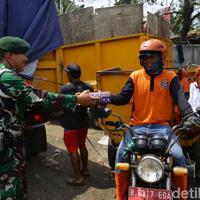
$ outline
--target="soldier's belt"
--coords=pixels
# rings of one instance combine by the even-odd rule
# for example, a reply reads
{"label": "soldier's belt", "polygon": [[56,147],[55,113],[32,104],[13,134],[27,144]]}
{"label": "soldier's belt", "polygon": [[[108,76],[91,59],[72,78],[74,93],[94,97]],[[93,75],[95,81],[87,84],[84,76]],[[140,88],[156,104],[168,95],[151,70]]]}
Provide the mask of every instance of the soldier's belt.
{"label": "soldier's belt", "polygon": [[12,138],[14,145],[22,145],[23,143],[23,134],[16,136]]}
{"label": "soldier's belt", "polygon": [[13,135],[12,133],[4,132],[6,134],[4,134],[6,142],[5,143],[8,147],[10,146],[11,148],[14,144],[14,146],[17,145],[22,145],[23,141],[23,134],[17,134]]}

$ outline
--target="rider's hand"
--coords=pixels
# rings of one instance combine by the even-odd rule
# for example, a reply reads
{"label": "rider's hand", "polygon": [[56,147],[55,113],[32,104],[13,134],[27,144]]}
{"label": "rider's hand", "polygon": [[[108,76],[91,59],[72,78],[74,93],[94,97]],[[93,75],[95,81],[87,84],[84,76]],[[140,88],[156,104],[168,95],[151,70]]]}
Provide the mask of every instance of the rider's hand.
{"label": "rider's hand", "polygon": [[200,118],[198,116],[194,115],[192,116],[191,116],[184,122],[183,127],[186,131],[189,131],[194,130],[200,126]]}
{"label": "rider's hand", "polygon": [[83,106],[87,106],[85,107],[92,105],[94,105],[98,99],[97,97],[93,97],[90,95],[90,91],[88,90],[86,90],[80,93],[81,94],[76,94],[77,100],[77,102],[76,103],[81,105]]}

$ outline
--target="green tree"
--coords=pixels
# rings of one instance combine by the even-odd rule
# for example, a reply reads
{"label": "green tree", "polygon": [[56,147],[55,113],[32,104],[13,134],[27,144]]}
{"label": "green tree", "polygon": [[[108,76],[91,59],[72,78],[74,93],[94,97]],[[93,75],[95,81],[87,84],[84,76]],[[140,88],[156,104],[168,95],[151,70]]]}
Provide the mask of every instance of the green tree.
{"label": "green tree", "polygon": [[115,5],[129,5],[127,4],[133,5],[142,4],[146,2],[150,4],[155,3],[158,1],[156,0],[115,0]]}
{"label": "green tree", "polygon": [[[179,7],[175,6],[174,1],[175,0],[171,0],[170,5],[172,12],[172,22],[171,20],[172,26],[172,32],[174,32],[176,34],[180,34],[182,40],[186,41],[187,39],[187,35],[189,31],[195,28],[199,28],[200,14],[200,0],[179,0]],[[159,1],[157,0],[116,0],[115,5],[119,5],[132,4],[132,5],[136,4],[145,3],[145,2],[149,4],[156,3]]]}
{"label": "green tree", "polygon": [[54,0],[55,2],[56,7],[59,15],[75,11],[76,10],[80,9],[84,7],[84,5],[79,6],[75,4],[75,1],[73,0]]}
{"label": "green tree", "polygon": [[182,3],[180,7],[180,12],[182,17],[181,24],[181,36],[182,40],[186,40],[187,38],[187,33],[192,29],[192,25],[196,24],[195,23],[195,20],[200,17],[200,1],[198,0],[181,0]]}

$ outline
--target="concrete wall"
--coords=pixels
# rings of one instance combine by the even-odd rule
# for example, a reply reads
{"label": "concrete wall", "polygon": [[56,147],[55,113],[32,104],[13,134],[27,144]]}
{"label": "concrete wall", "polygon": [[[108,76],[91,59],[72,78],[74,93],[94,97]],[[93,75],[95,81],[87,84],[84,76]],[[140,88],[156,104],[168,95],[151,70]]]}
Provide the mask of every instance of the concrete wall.
{"label": "concrete wall", "polygon": [[141,33],[142,31],[143,11],[143,7],[142,5],[136,6],[132,6],[128,5],[130,6],[119,6],[104,8],[96,9],[95,12],[95,39],[111,38],[111,37],[128,35],[130,34],[137,33]]}
{"label": "concrete wall", "polygon": [[[194,63],[195,64],[200,65],[200,44],[183,44],[183,49],[184,57],[185,61],[182,63],[182,67],[183,66],[187,65],[188,62]],[[174,66],[175,66],[179,67],[180,65],[178,58],[178,53],[176,47],[177,46],[174,46],[173,51],[173,60]]]}
{"label": "concrete wall", "polygon": [[101,39],[105,38],[109,38],[117,36],[122,36],[142,32],[143,10],[143,6],[142,5],[138,6],[118,6],[98,9],[94,12],[92,7],[87,8],[68,14],[60,16],[60,23],[63,36],[64,40],[64,44],[71,44],[75,43]]}
{"label": "concrete wall", "polygon": [[86,41],[93,40],[95,39],[94,20],[94,11],[93,7],[90,7],[83,9],[73,12],[74,13],[65,14],[59,17],[60,24],[62,33],[64,40],[64,44],[70,44],[82,41]]}
{"label": "concrete wall", "polygon": [[154,14],[148,13],[147,20],[147,30],[144,30],[143,25],[143,5],[131,6],[133,5],[124,5],[122,6],[116,6],[104,8],[101,8],[94,10],[93,7],[86,8],[67,14],[63,15],[59,17],[62,32],[64,40],[64,44],[72,44],[76,43],[110,38],[118,36],[124,36],[137,33],[146,32],[149,34],[166,38],[170,38],[170,27],[168,22],[160,16]]}
{"label": "concrete wall", "polygon": [[170,25],[167,20],[166,20],[161,16],[155,15],[148,12],[147,17],[147,33],[150,34],[165,38],[170,38]]}

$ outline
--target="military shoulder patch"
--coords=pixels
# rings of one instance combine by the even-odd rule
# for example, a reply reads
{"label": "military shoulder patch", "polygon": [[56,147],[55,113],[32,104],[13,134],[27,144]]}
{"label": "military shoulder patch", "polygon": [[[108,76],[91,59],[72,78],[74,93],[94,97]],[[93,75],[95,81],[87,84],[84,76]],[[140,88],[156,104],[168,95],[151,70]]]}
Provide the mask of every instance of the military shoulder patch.
{"label": "military shoulder patch", "polygon": [[163,89],[167,89],[168,87],[168,80],[162,80],[161,82],[161,86]]}

